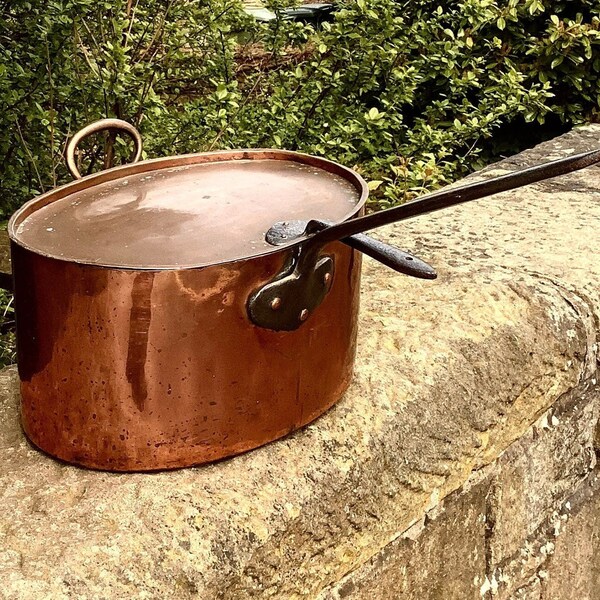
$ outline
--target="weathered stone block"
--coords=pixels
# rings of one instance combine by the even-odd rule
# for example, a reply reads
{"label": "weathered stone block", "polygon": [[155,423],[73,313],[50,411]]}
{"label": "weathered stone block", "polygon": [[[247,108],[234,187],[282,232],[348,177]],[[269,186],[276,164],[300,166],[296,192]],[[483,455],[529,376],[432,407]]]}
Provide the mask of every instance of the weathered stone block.
{"label": "weathered stone block", "polygon": [[[600,409],[600,392],[584,386],[562,398],[492,464],[473,474],[460,489],[447,497],[422,520],[321,596],[319,600],[359,600],[363,598],[436,600],[444,598],[547,599],[547,583],[556,586],[555,580],[562,581],[558,571],[571,569],[573,581],[593,582],[600,565],[600,555],[592,557],[593,535],[600,533],[600,519],[588,519],[590,525],[596,525],[595,534],[582,535],[581,531],[565,525],[574,504],[579,506],[591,497],[590,482],[596,482],[593,440]],[[575,554],[553,566],[557,559],[555,549],[576,548]],[[551,596],[556,600],[570,596]]]}
{"label": "weathered stone block", "polygon": [[490,555],[492,567],[501,567],[504,561],[519,553],[527,539],[539,528],[543,521],[569,497],[596,464],[594,445],[595,428],[600,414],[600,399],[597,391],[585,386],[569,394],[538,420],[533,427],[508,449],[499,459],[499,473],[495,478],[489,495]]}
{"label": "weathered stone block", "polygon": [[486,576],[485,519],[489,481],[473,485],[468,493],[453,493],[442,506],[429,512],[424,518],[389,544],[365,565],[332,589],[320,595],[319,600],[356,600],[369,597],[384,600],[424,600],[479,600],[481,596],[480,590]]}
{"label": "weathered stone block", "polygon": [[558,536],[542,580],[542,600],[560,600],[565,599],[594,600],[600,597],[600,472],[596,471],[562,508],[563,526],[564,532]]}
{"label": "weathered stone block", "polygon": [[[554,509],[577,488],[594,462],[591,446],[597,411],[591,388],[597,388],[600,309],[600,261],[596,258],[600,230],[600,168],[593,169],[387,228],[377,235],[434,263],[441,274],[436,282],[409,280],[368,259],[365,263],[356,374],[345,399],[315,423],[285,439],[239,457],[210,466],[154,475],[121,475],[93,472],[61,464],[39,453],[26,442],[18,424],[17,384],[14,368],[0,372],[0,596],[9,599],[132,598],[301,599],[345,593],[348,598],[472,598],[503,594],[530,599],[547,584],[543,574],[551,554],[548,539],[563,514]],[[557,156],[596,147],[600,126],[589,126],[477,174],[483,177]],[[594,577],[579,573],[582,591]],[[524,546],[528,560],[518,562]],[[420,535],[413,524],[424,523]]]}

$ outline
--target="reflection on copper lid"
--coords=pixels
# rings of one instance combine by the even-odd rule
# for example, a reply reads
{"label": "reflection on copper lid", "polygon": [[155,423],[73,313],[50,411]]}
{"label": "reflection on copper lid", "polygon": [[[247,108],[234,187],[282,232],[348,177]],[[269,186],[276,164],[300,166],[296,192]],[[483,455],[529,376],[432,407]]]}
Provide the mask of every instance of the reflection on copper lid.
{"label": "reflection on copper lid", "polygon": [[206,162],[140,172],[85,188],[67,195],[32,212],[19,223],[15,233],[19,243],[50,257],[93,264],[131,268],[182,268],[206,265],[259,255],[274,249],[264,241],[264,235],[273,223],[280,221],[316,219],[338,221],[350,215],[360,202],[361,191],[356,182],[313,165],[292,160],[254,159]]}

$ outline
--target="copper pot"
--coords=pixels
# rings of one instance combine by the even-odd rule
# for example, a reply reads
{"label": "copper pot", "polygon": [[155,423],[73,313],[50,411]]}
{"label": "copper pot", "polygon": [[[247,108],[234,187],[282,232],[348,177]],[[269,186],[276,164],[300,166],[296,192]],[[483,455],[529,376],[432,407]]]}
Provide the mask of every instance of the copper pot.
{"label": "copper pot", "polygon": [[[123,471],[140,471],[182,467],[211,461],[255,448],[307,424],[335,404],[351,381],[355,350],[361,256],[357,247],[404,273],[427,278],[435,277],[434,270],[414,257],[356,234],[360,231],[579,168],[599,159],[598,153],[589,153],[481,184],[474,184],[361,218],[368,188],[362,178],[350,169],[321,158],[278,150],[242,150],[169,157],[113,168],[60,187],[26,203],[9,221],[14,283],[22,424],[27,437],[39,448],[63,460],[93,468]],[[116,120],[105,120],[83,129],[69,144],[68,163],[74,175],[80,178],[74,159],[75,146],[84,136],[104,128],[125,128],[136,140],[136,157],[141,154],[141,140],[133,127]]]}

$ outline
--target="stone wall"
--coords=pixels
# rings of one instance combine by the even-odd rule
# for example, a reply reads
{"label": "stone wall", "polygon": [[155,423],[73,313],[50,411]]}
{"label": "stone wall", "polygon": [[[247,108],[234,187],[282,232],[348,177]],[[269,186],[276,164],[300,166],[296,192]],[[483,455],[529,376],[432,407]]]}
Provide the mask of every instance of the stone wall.
{"label": "stone wall", "polygon": [[600,521],[600,475],[597,468],[593,440],[600,407],[600,393],[586,386],[562,398],[492,464],[473,473],[464,484],[368,561],[342,579],[323,594],[321,600],[374,598],[389,599],[478,599],[483,598],[543,600],[600,598]]}
{"label": "stone wall", "polygon": [[[340,403],[316,422],[281,441],[216,465],[150,475],[97,473],[58,463],[29,446],[19,428],[16,369],[0,372],[0,597],[10,599],[182,598],[221,599],[434,599],[505,598],[545,600],[600,598],[598,585],[600,524],[596,515],[600,497],[595,450],[600,398],[597,381],[600,310],[600,267],[596,247],[600,234],[600,169],[595,168],[384,229],[377,235],[417,254],[437,267],[441,277],[435,282],[421,282],[398,275],[370,260],[365,261],[358,355],[354,383]],[[596,147],[600,127],[590,125],[489,168],[479,178]]]}

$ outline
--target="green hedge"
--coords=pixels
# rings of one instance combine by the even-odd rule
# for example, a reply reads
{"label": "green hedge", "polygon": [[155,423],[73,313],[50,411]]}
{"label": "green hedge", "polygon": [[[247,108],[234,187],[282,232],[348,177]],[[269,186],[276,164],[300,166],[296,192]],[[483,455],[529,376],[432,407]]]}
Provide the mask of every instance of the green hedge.
{"label": "green hedge", "polygon": [[[0,0],[0,206],[4,217],[33,195],[69,179],[62,159],[68,134],[100,116],[119,116],[140,127],[150,156],[233,147],[284,147],[324,155],[360,169],[370,180],[381,205],[399,202],[456,177],[489,160],[497,150],[492,135],[513,143],[517,151],[526,123],[543,123],[549,116],[567,126],[596,118],[599,104],[600,37],[599,1],[473,0],[450,2],[363,0],[345,2],[334,22],[317,31],[295,23],[256,24],[235,0]],[[87,154],[93,166],[102,160],[89,146]],[[127,149],[121,140],[116,147],[121,154]],[[285,2],[270,2],[273,9]]]}

